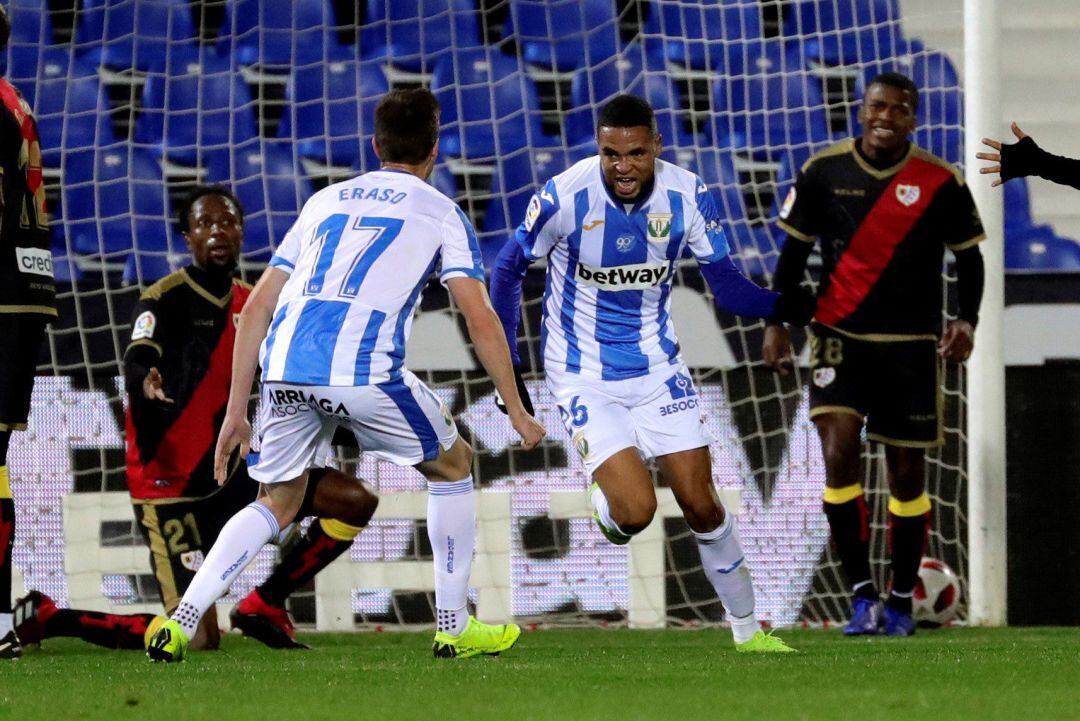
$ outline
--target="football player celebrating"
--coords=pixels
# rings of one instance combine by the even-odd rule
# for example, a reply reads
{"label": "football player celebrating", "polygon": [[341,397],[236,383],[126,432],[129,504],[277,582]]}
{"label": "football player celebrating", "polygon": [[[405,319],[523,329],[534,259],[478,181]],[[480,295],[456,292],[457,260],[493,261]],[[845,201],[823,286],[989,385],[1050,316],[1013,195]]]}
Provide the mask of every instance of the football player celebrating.
{"label": "football player celebrating", "polygon": [[530,262],[547,257],[547,289],[543,310],[543,357],[547,380],[567,429],[593,480],[590,496],[597,525],[610,542],[624,545],[651,523],[658,503],[644,458],[655,459],[697,540],[705,572],[723,604],[739,651],[784,652],[793,650],[778,637],[762,632],[755,616],[754,590],[733,518],[724,510],[713,485],[708,433],[691,376],[682,360],[670,313],[672,276],[685,249],[694,254],[721,310],[739,315],[806,324],[813,310],[813,299],[798,288],[781,295],[761,288],[742,276],[733,264],[712,195],[698,176],[659,159],[661,142],[652,108],[641,98],[621,94],[600,109],[597,128],[598,156],[585,159],[548,181],[532,200],[523,223],[501,252],[492,275],[492,295],[512,348],[516,351],[522,281]]}
{"label": "football player celebrating", "polygon": [[[834,145],[809,159],[780,211],[780,226],[787,234],[774,279],[775,290],[798,288],[816,237],[821,240],[822,268],[818,304],[811,330],[811,416],[819,431],[826,469],[824,505],[836,550],[853,592],[852,613],[844,634],[913,635],[912,597],[930,526],[931,502],[924,489],[925,450],[942,444],[940,361],[964,362],[972,351],[983,284],[983,261],[977,244],[985,237],[977,209],[961,175],[948,163],[913,145],[908,138],[915,128],[918,93],[910,78],[886,72],[869,83],[859,114],[863,135]],[[887,475],[891,589],[883,608],[870,570],[868,512],[860,480],[861,433],[865,424],[868,439],[884,444]],[[958,317],[949,321],[939,342],[942,312],[942,267],[945,248],[951,249],[956,258]],[[766,364],[786,374],[792,355],[788,331],[778,324],[766,329],[763,352]]]}
{"label": "football player celebrating", "polygon": [[[150,550],[151,566],[167,613],[174,611],[226,521],[256,498],[259,485],[249,477],[244,459],[231,468],[229,481],[220,489],[213,476],[213,444],[223,419],[231,375],[236,320],[250,297],[251,286],[234,277],[243,238],[243,211],[236,197],[223,186],[196,186],[178,211],[178,221],[191,253],[192,263],[146,289],[134,309],[131,339],[123,359],[128,402],[126,422],[127,480],[139,528]],[[293,626],[284,606],[286,598],[344,552],[375,511],[378,499],[364,483],[335,470],[320,468],[312,473],[312,481],[298,516],[318,516],[269,577],[232,610],[231,625],[275,648],[298,648]],[[163,619],[149,614],[113,614],[57,607],[47,595],[33,590],[15,605],[17,632],[24,643],[65,635],[111,648],[140,649]],[[191,649],[216,649],[220,643],[216,611],[212,606],[192,639]],[[326,445],[320,463],[330,453]]]}

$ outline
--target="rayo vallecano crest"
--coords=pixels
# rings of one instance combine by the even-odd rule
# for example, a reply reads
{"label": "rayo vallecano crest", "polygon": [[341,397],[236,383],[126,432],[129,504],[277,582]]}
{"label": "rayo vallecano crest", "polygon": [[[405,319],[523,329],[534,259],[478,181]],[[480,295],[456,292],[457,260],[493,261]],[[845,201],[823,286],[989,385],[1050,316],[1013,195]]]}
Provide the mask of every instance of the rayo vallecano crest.
{"label": "rayo vallecano crest", "polygon": [[921,190],[919,186],[915,185],[900,184],[896,186],[896,196],[898,201],[906,207],[910,207],[920,200]]}
{"label": "rayo vallecano crest", "polygon": [[651,242],[666,242],[670,236],[671,230],[672,213],[649,213],[647,216],[647,239]]}

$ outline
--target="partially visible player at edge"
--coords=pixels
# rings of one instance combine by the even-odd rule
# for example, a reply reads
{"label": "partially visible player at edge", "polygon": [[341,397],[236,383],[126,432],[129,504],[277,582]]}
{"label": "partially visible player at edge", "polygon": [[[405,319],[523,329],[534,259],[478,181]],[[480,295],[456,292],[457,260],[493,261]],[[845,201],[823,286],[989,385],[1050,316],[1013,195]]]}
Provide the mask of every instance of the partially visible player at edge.
{"label": "partially visible player at edge", "polygon": [[244,307],[237,333],[231,394],[217,449],[215,474],[223,481],[228,458],[237,446],[246,447],[250,436],[246,397],[262,352],[261,455],[249,473],[263,484],[262,496],[229,520],[171,619],[156,634],[146,650],[152,660],[179,661],[203,613],[268,541],[295,518],[308,482],[308,470],[317,449],[340,425],[354,432],[362,450],[399,465],[412,465],[428,479],[428,531],[434,555],[437,626],[433,647],[435,657],[465,657],[507,651],[521,635],[515,624],[493,626],[480,623],[467,612],[467,591],[475,540],[475,511],[471,448],[459,435],[449,410],[429,388],[402,366],[413,313],[435,267],[465,319],[479,359],[510,406],[511,421],[527,449],[542,441],[544,428],[526,412],[517,393],[505,338],[486,291],[478,242],[470,222],[451,200],[426,184],[438,152],[439,104],[427,89],[388,92],[375,111],[374,148],[382,163],[381,169],[326,188],[310,198]]}
{"label": "partially visible player at edge", "polygon": [[[913,635],[912,597],[931,522],[931,501],[924,489],[925,450],[943,443],[939,361],[964,362],[972,351],[983,285],[983,261],[977,244],[985,235],[969,189],[955,168],[908,141],[915,128],[919,95],[910,78],[887,72],[871,80],[860,108],[861,137],[840,142],[809,159],[781,208],[779,225],[787,234],[774,278],[774,288],[782,292],[800,286],[815,237],[821,240],[822,265],[818,304],[811,330],[810,414],[820,434],[826,469],[824,505],[835,547],[853,592],[852,613],[844,634]],[[883,608],[870,570],[868,510],[860,480],[861,432],[865,423],[868,439],[884,444],[889,493],[888,518],[892,589]],[[945,248],[955,253],[959,317],[948,322],[940,340],[943,304],[941,275]],[[763,351],[765,364],[786,373],[793,359],[788,331],[778,324],[766,329]]]}
{"label": "partially visible player at edge", "polygon": [[[3,340],[0,346],[0,659],[17,659],[22,653],[20,641],[14,630],[11,611],[12,553],[15,525],[14,505],[7,463],[7,455],[12,431],[26,429],[39,350],[45,335],[45,327],[57,314],[40,146],[34,118],[29,107],[18,91],[5,79],[0,76],[0,336]],[[6,10],[0,5],[0,53],[6,48],[11,29]]]}
{"label": "partially visible player at edge", "polygon": [[721,310],[743,316],[775,318],[805,325],[813,310],[813,298],[799,288],[781,295],[756,286],[734,267],[713,197],[700,178],[660,159],[661,142],[652,108],[642,99],[622,94],[600,109],[597,129],[598,157],[586,158],[547,182],[531,201],[523,223],[500,253],[492,278],[492,295],[518,364],[517,341],[522,280],[530,263],[547,256],[547,289],[543,311],[543,356],[546,378],[567,429],[594,482],[590,494],[596,522],[611,543],[624,544],[650,524],[658,504],[644,458],[655,458],[697,540],[704,569],[724,606],[739,651],[786,652],[793,650],[777,637],[762,631],[755,616],[754,589],[733,519],[724,510],[713,485],[708,433],[690,374],[682,360],[670,314],[672,277],[686,249],[696,258]]}
{"label": "partially visible player at edge", "polygon": [[[123,357],[128,406],[125,428],[127,451],[127,480],[140,530],[150,549],[152,566],[166,613],[173,612],[225,522],[256,497],[259,488],[241,460],[231,471],[229,481],[220,489],[213,479],[214,445],[228,398],[236,320],[249,297],[251,286],[234,277],[243,240],[243,211],[237,199],[223,186],[196,186],[179,207],[178,223],[191,253],[192,263],[147,288],[134,308],[131,340]],[[233,626],[275,648],[298,648],[293,625],[284,607],[285,599],[348,549],[374,512],[378,499],[358,480],[324,467],[314,470],[299,516],[320,516],[291,548],[267,580],[234,607],[230,617]],[[32,590],[15,605],[16,629],[23,644],[68,635],[111,648],[144,649],[146,637],[163,618],[147,614],[114,614],[57,607],[47,595]],[[211,605],[191,643],[191,649],[216,649],[220,643],[216,609]]]}

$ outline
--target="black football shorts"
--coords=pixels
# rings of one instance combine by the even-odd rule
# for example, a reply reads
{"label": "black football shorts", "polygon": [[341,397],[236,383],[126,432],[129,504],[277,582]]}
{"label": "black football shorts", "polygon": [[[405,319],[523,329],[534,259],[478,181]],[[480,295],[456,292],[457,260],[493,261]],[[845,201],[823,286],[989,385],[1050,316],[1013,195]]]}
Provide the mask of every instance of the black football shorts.
{"label": "black football shorts", "polygon": [[810,331],[810,418],[830,413],[846,413],[865,418],[868,439],[892,445],[908,447],[935,447],[943,442],[940,371],[936,340],[931,338],[907,340],[876,340],[852,337],[822,324],[812,324]]}
{"label": "black football shorts", "polygon": [[[223,527],[233,515],[256,499],[260,485],[248,476],[246,465],[241,465],[226,484],[210,495],[195,499],[156,499],[152,501],[134,501],[134,510],[137,522],[150,551],[151,566],[161,594],[161,598],[167,614],[174,611]],[[315,491],[323,472],[312,468],[304,500],[296,519],[310,515]]]}
{"label": "black football shorts", "polygon": [[0,313],[0,431],[21,430],[25,429],[28,418],[37,362],[46,326],[51,319],[45,315]]}

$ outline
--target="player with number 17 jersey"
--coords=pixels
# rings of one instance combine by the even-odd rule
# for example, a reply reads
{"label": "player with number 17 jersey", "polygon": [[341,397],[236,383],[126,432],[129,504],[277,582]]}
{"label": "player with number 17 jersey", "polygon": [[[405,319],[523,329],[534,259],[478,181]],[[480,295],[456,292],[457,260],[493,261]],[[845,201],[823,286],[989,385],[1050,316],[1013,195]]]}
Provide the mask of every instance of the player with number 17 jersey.
{"label": "player with number 17 jersey", "polygon": [[[314,403],[335,416],[361,414],[331,387],[374,387],[364,396],[367,413],[382,403],[390,407],[378,414],[381,423],[352,424],[363,449],[405,466],[434,458],[440,448],[450,448],[457,435],[444,404],[404,367],[405,348],[415,310],[431,273],[438,268],[442,283],[454,277],[484,278],[478,243],[470,223],[454,203],[413,174],[385,168],[332,186],[312,197],[269,264],[290,274],[282,289],[261,354],[263,389],[262,456],[251,474],[266,482],[298,475],[307,461],[301,458],[266,457],[267,436],[279,427],[290,436],[290,420],[299,416],[290,408]],[[398,442],[387,447],[384,434],[392,428]],[[304,393],[303,386],[323,387],[319,394]]]}
{"label": "player with number 17 jersey", "polygon": [[304,213],[282,243],[270,264],[291,274],[282,291],[272,325],[262,351],[263,380],[322,385],[368,385],[398,379],[403,375],[404,351],[414,312],[429,275],[439,266],[440,281],[459,276],[485,279],[477,240],[470,223],[452,201],[410,173],[385,168],[324,189],[305,206]]}

